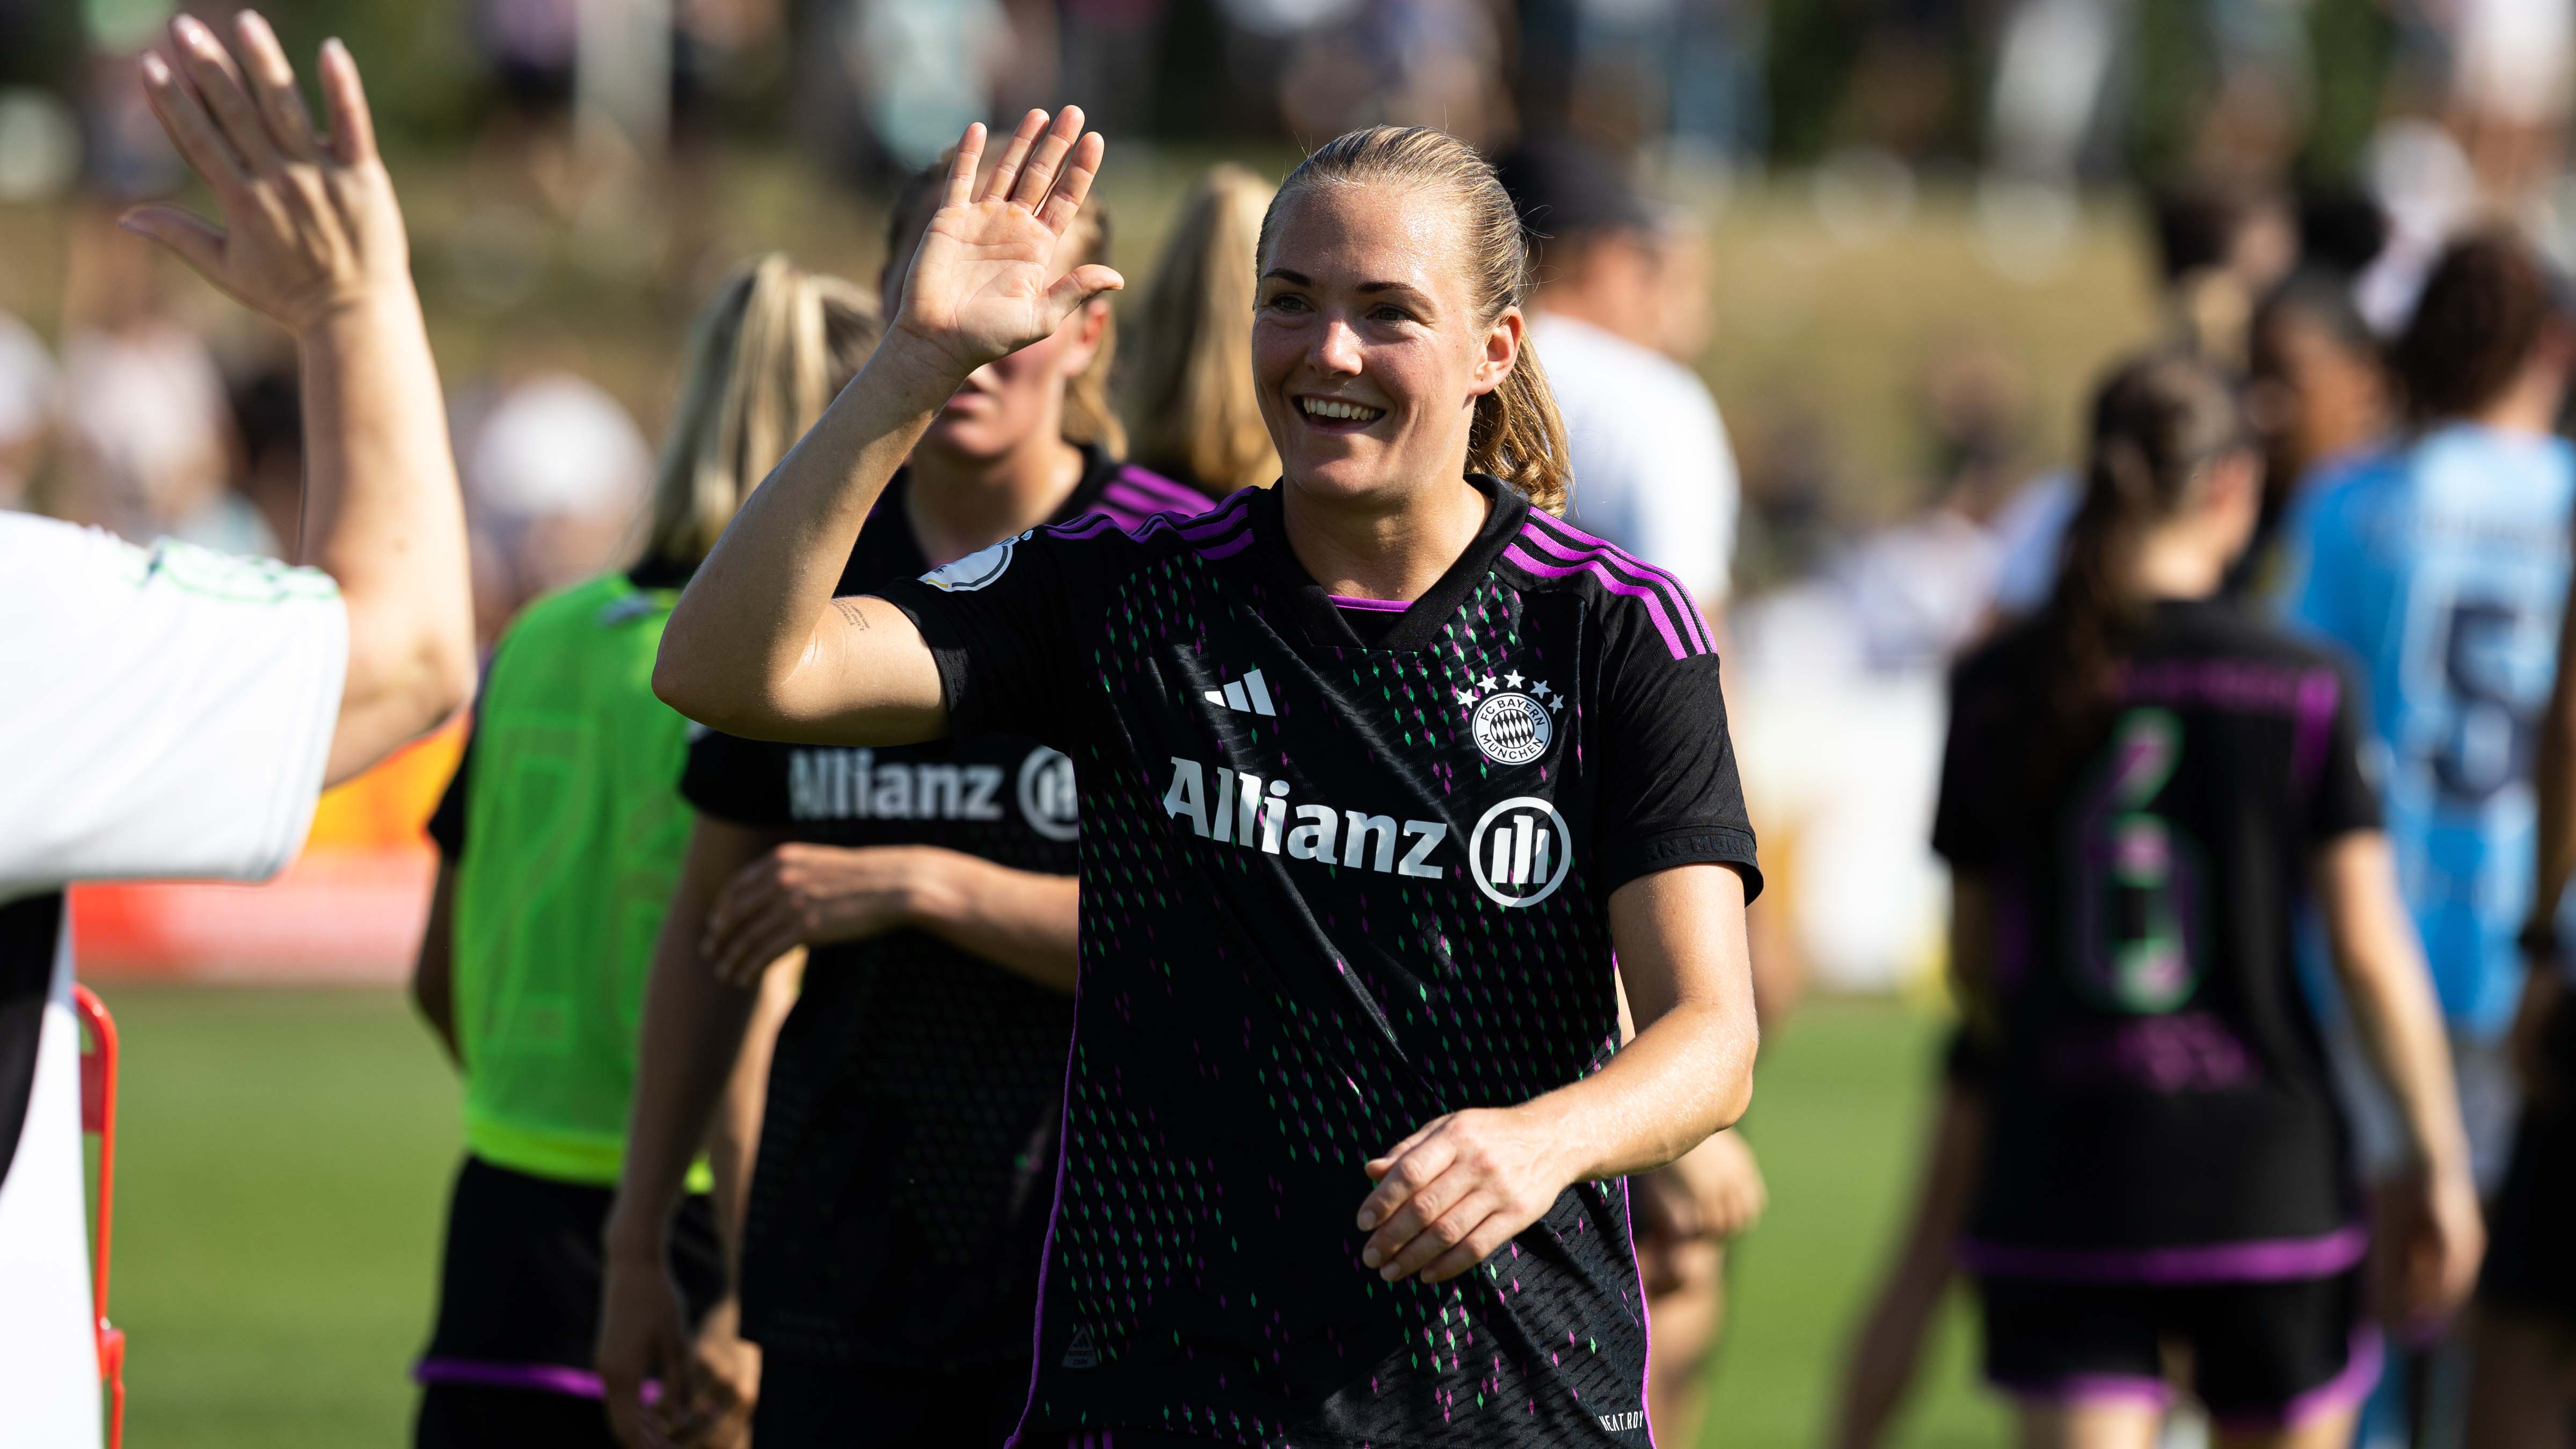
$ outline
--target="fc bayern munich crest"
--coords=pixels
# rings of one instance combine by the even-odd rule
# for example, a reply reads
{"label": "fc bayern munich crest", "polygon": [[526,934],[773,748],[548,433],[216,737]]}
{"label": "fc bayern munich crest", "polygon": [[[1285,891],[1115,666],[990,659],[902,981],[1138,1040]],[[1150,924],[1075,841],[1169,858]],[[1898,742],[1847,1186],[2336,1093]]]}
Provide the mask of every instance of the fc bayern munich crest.
{"label": "fc bayern munich crest", "polygon": [[1481,753],[1496,765],[1517,766],[1535,762],[1547,753],[1556,733],[1555,714],[1562,709],[1564,697],[1544,682],[1528,679],[1516,671],[1500,676],[1484,675],[1469,688],[1456,691],[1458,703],[1470,709],[1470,734]]}

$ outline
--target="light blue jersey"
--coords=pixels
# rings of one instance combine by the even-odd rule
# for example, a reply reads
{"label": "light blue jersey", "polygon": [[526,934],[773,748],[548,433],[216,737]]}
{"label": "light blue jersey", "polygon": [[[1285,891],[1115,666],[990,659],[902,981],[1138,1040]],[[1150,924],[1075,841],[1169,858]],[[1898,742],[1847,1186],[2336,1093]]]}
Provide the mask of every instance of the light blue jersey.
{"label": "light blue jersey", "polygon": [[2317,483],[2290,521],[2288,607],[2294,621],[2349,648],[2366,678],[2391,838],[2403,893],[2417,921],[2446,1015],[2455,1028],[2477,1037],[2501,1034],[2510,1022],[2522,975],[2515,939],[2530,906],[2536,807],[2531,783],[2536,731],[2555,674],[2558,627],[2568,582],[2570,509],[2576,498],[2576,450],[2566,442],[2457,423],[2356,462]]}

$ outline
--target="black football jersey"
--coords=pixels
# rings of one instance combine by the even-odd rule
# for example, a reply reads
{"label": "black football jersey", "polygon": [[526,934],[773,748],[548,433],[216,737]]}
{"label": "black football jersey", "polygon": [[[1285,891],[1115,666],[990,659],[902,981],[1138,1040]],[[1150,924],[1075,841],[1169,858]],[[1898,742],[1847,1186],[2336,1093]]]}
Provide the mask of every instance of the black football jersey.
{"label": "black football jersey", "polygon": [[2294,967],[2294,935],[2317,848],[2341,833],[2378,827],[2379,809],[2360,762],[2357,690],[2334,660],[2222,602],[2161,602],[2127,646],[2107,735],[2065,785],[2034,798],[2044,652],[2034,628],[2015,630],[1958,667],[1933,844],[1955,867],[1987,877],[1996,895],[1999,1037],[1960,1054],[1955,1073],[1983,1087],[1992,1113],[1984,1179],[1964,1256],[1981,1273],[2077,1280],[2195,1282],[2307,1277],[2341,1270],[2361,1254],[2349,1156],[2317,1026]]}
{"label": "black football jersey", "polygon": [[1284,537],[1278,490],[1245,490],[1198,519],[1127,530],[1101,519],[1036,531],[884,593],[915,619],[936,656],[955,733],[1029,735],[1068,755],[1083,782],[1081,988],[1026,1435],[1105,1430],[1312,1449],[1644,1443],[1645,1315],[1622,1182],[1583,1182],[1474,1273],[1436,1286],[1385,1283],[1360,1261],[1364,1163],[1444,1112],[1520,1103],[1595,1070],[1616,1048],[1618,1026],[1605,901],[1632,878],[1685,863],[1725,862],[1759,887],[1708,631],[1675,581],[1479,477],[1490,513],[1476,540],[1423,598],[1363,631],[1298,564]]}
{"label": "black football jersey", "polygon": [[[764,1345],[806,1357],[871,1366],[961,1369],[1028,1361],[1073,1001],[921,931],[904,931],[812,951],[800,996],[777,1042],[745,1230],[742,1295],[745,1334]],[[1075,874],[1080,815],[1074,769],[1067,757],[1030,739],[996,737],[876,750],[769,744],[709,732],[692,743],[682,794],[710,816],[810,842],[844,846],[935,845],[1035,873]],[[1204,497],[1095,452],[1058,518],[1094,514],[1137,527],[1160,510],[1203,511]],[[929,566],[908,523],[901,474],[866,523],[843,578],[844,593],[918,574]]]}

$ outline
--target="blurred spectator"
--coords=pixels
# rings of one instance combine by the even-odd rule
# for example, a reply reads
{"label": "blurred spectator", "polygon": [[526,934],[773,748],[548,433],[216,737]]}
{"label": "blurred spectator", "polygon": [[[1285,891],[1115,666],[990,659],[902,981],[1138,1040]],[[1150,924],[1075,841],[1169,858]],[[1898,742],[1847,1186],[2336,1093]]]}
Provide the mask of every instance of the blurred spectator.
{"label": "blurred spectator", "polygon": [[[2195,354],[2238,367],[2248,360],[2257,308],[2298,262],[2302,228],[2285,199],[2275,192],[2239,183],[2204,182],[2161,189],[2150,198],[2150,223],[2172,343]],[[2081,493],[2074,475],[2061,468],[2033,481],[1997,511],[1992,524],[2002,556],[1992,602],[2005,615],[2031,614],[2045,603],[2055,583],[2062,536]],[[2335,384],[2337,379],[2309,378],[2321,391],[2308,404],[2341,407],[2350,401]],[[2325,228],[2343,255],[2357,250],[2348,218],[2342,229]],[[2256,549],[2250,549],[2231,586],[2243,588],[2254,579]],[[2290,358],[2276,355],[2275,362],[2290,367]]]}
{"label": "blurred spectator", "polygon": [[1751,0],[1541,0],[1526,7],[1523,68],[1536,123],[1632,145],[1670,136],[1705,158],[1724,159],[1756,154],[1764,138],[1767,103],[1762,48],[1767,7]]}
{"label": "blurred spectator", "polygon": [[289,354],[250,368],[235,378],[229,393],[238,449],[237,490],[258,513],[272,536],[290,550],[299,539],[305,458],[299,372],[293,355]]}
{"label": "blurred spectator", "polygon": [[28,508],[30,486],[44,461],[53,427],[61,374],[41,340],[21,319],[0,311],[0,510]]}
{"label": "blurred spectator", "polygon": [[897,170],[913,171],[937,159],[971,121],[986,119],[1012,35],[1006,15],[996,0],[851,0],[841,35],[841,51],[872,135]]}
{"label": "blurred spectator", "polygon": [[1568,139],[1535,143],[1502,158],[1499,173],[1537,241],[1530,336],[1564,416],[1574,477],[1570,520],[1677,578],[1713,619],[1721,618],[1731,587],[1738,493],[1734,459],[1715,403],[1701,379],[1657,350],[1664,337],[1662,255],[1652,214],[1611,158]]}
{"label": "blurred spectator", "polygon": [[605,569],[627,541],[652,468],[652,453],[625,409],[598,387],[570,373],[540,370],[507,387],[463,440],[461,450],[474,573],[478,637],[488,646],[520,606],[539,595]]}
{"label": "blurred spectator", "polygon": [[1917,514],[1860,540],[1832,568],[1849,603],[1865,667],[1878,672],[1939,671],[1981,631],[1991,608],[2004,554],[1992,524],[2010,491],[2028,389],[2010,360],[1983,346],[1951,346],[1934,357],[1921,394],[1936,449],[1932,484]]}
{"label": "blurred spectator", "polygon": [[1713,259],[1707,229],[1697,216],[1673,207],[1657,217],[1654,231],[1657,292],[1655,336],[1652,345],[1682,366],[1695,368],[1710,346],[1715,330]]}
{"label": "blurred spectator", "polygon": [[1064,0],[1061,13],[1062,93],[1085,106],[1089,125],[1114,140],[1141,133],[1152,117],[1155,83],[1161,68],[1160,40],[1170,0]]}
{"label": "blurred spectator", "polygon": [[272,557],[281,547],[255,509],[227,487],[229,452],[227,404],[221,375],[201,338],[156,309],[146,289],[138,289],[67,331],[63,352],[61,412],[65,446],[65,513],[78,521],[97,523],[141,545],[169,537],[226,553]]}
{"label": "blurred spectator", "polygon": [[2489,202],[2515,213],[2540,200],[2540,191],[2557,179],[2576,76],[2576,10],[2562,0],[2463,0],[2452,6],[2427,6],[2427,11],[2454,24],[2448,116]]}
{"label": "blurred spectator", "polygon": [[2313,478],[2344,463],[2381,440],[2394,420],[2394,388],[2379,341],[2360,313],[2348,274],[2309,268],[2293,274],[2258,305],[2250,332],[2246,412],[2262,443],[2266,462],[2263,502],[2254,537],[2230,574],[2230,592],[2268,592],[2280,523]]}
{"label": "blurred spectator", "polygon": [[2298,256],[2299,236],[2293,212],[2283,195],[2254,183],[2209,179],[2159,188],[2150,195],[2150,218],[2162,285],[2176,340],[2188,350],[2228,365],[2240,365],[2245,355],[2247,329],[2256,301],[2293,268]]}
{"label": "blurred spectator", "polygon": [[1821,566],[1834,538],[1833,504],[1841,475],[1835,431],[1811,398],[1776,395],[1760,399],[1744,413],[1750,424],[1740,436],[1741,482],[1744,505],[1736,571],[1747,595],[1758,594],[1802,580]]}
{"label": "blurred spectator", "polygon": [[1502,85],[1505,38],[1514,27],[1500,0],[1360,0],[1355,5],[1319,0],[1239,0],[1228,11],[1257,34],[1277,25],[1293,34],[1277,81],[1280,112],[1291,135],[1319,140],[1358,126],[1380,123],[1439,127],[1476,145],[1492,145],[1513,131],[1512,107]]}

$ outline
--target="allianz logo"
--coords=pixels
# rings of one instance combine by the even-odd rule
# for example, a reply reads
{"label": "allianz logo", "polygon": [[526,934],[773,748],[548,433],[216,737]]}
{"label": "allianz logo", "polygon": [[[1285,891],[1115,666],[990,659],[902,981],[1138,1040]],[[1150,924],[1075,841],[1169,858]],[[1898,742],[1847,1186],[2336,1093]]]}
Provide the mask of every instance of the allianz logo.
{"label": "allianz logo", "polygon": [[1439,821],[1408,820],[1290,799],[1291,784],[1219,766],[1211,770],[1196,760],[1171,756],[1172,775],[1162,802],[1169,817],[1187,820],[1194,834],[1214,842],[1296,859],[1421,879],[1442,879],[1445,868],[1428,862],[1448,834],[1448,825]]}
{"label": "allianz logo", "polygon": [[[791,752],[789,763],[789,814],[793,820],[934,820],[992,822],[1008,818],[1002,792],[1010,777],[1002,765],[980,763],[877,761],[871,748],[800,748]],[[1020,764],[1015,792],[1022,816],[1036,832],[1052,840],[1073,840],[1079,832],[1079,803],[1071,760],[1050,748],[1032,748]]]}

